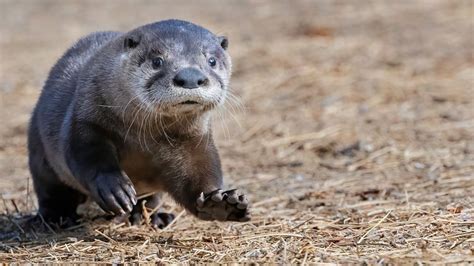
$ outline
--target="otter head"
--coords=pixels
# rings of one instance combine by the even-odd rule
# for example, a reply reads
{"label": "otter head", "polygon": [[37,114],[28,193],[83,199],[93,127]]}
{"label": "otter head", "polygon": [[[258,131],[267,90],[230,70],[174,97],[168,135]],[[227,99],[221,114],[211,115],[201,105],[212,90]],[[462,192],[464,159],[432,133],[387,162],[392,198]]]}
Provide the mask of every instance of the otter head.
{"label": "otter head", "polygon": [[227,37],[220,37],[197,25],[188,22],[176,20],[168,20],[146,25],[127,33],[121,38],[122,48],[122,53],[120,57],[123,72],[120,77],[125,78],[122,82],[126,84],[123,89],[148,109],[167,116],[173,116],[181,114],[199,114],[210,110],[224,102],[231,73],[231,61],[227,52],[228,42]]}

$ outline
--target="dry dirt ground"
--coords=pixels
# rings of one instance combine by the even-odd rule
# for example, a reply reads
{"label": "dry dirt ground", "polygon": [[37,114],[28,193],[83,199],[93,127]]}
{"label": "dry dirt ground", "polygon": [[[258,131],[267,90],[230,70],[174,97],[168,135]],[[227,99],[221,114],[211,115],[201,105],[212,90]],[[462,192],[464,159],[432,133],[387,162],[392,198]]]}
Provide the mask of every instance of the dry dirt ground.
{"label": "dry dirt ground", "polygon": [[[0,0],[0,261],[25,261],[128,262],[132,261],[193,262],[267,262],[290,263],[313,262],[360,263],[474,263],[474,104],[473,1],[276,1],[256,0],[236,1],[26,1]],[[82,35],[96,30],[127,30],[139,25],[167,18],[179,18],[193,21],[230,38],[230,51],[234,61],[232,89],[241,104],[233,102],[216,114],[214,124],[228,186],[240,188],[248,194],[252,203],[252,221],[244,223],[200,222],[170,201],[163,207],[178,214],[177,221],[164,230],[156,231],[145,225],[139,228],[92,218],[100,214],[92,207],[85,208],[86,218],[81,226],[68,230],[43,233],[22,226],[22,221],[37,209],[27,167],[26,130],[30,112],[50,68],[63,51]]]}

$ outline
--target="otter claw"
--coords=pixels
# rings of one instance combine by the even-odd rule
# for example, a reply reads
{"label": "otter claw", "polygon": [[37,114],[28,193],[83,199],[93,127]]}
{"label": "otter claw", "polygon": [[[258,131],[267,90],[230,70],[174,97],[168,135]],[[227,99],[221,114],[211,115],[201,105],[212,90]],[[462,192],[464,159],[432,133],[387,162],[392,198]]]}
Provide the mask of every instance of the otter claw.
{"label": "otter claw", "polygon": [[212,200],[216,202],[219,202],[223,200],[223,196],[225,195],[222,194],[222,190],[218,189],[211,197]]}
{"label": "otter claw", "polygon": [[240,195],[239,197],[239,201],[240,201],[236,206],[237,208],[242,210],[247,208],[248,206],[248,201],[246,197],[244,196],[246,195]]}
{"label": "otter claw", "polygon": [[197,200],[197,206],[199,207],[203,207],[204,205],[205,199],[204,194],[202,191],[201,193]]}
{"label": "otter claw", "polygon": [[227,198],[227,202],[231,203],[232,204],[236,204],[238,202],[238,198],[236,193],[232,193],[234,194],[230,194]]}

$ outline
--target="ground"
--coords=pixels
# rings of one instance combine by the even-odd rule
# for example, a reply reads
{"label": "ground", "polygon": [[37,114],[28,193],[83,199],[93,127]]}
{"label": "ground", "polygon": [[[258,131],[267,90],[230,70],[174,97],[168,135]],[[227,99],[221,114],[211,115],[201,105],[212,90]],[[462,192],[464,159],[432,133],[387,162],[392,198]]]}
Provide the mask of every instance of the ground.
{"label": "ground", "polygon": [[[0,11],[0,261],[30,261],[122,262],[139,261],[185,262],[267,262],[290,263],[317,262],[353,263],[474,263],[474,101],[473,10],[472,1],[273,1],[268,0],[222,1],[29,1],[0,0]],[[81,226],[69,230],[40,233],[22,226],[22,221],[37,209],[27,165],[26,133],[29,116],[50,68],[65,50],[80,36],[98,30],[127,30],[139,25],[166,18],[179,18],[193,21],[229,38],[234,67],[232,84],[233,98],[226,107],[215,114],[214,127],[228,187],[237,187],[247,193],[251,202],[252,221],[242,223],[205,222],[196,219],[169,200],[163,207],[177,214],[177,220],[164,230],[154,230],[148,226],[134,227],[94,218],[101,213],[90,207],[86,208],[86,218]]]}

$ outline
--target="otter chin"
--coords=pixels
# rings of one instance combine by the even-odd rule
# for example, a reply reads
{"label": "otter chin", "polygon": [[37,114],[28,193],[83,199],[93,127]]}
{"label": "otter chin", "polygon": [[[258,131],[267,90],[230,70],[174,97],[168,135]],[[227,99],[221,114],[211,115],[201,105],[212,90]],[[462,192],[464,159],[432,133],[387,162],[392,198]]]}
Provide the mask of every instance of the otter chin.
{"label": "otter chin", "polygon": [[188,100],[181,102],[170,107],[170,109],[165,113],[168,113],[174,115],[182,113],[187,114],[188,114],[192,113],[197,115],[202,112],[203,112],[207,109],[213,109],[209,105],[205,105],[196,101],[191,100]]}
{"label": "otter chin", "polygon": [[29,165],[39,206],[38,216],[51,223],[68,222],[73,223],[79,218],[76,212],[77,206],[90,198],[100,206],[104,212],[129,219],[132,224],[142,224],[143,206],[155,211],[151,216],[151,224],[162,229],[174,219],[174,214],[160,212],[158,208],[162,194],[167,193],[190,213],[203,220],[236,221],[246,221],[250,219],[247,197],[235,189],[225,190],[219,155],[212,138],[212,126],[208,115],[225,100],[231,75],[231,59],[228,53],[228,39],[190,22],[179,20],[166,20],[145,25],[126,32],[95,32],[80,39],[62,56],[51,70],[32,115],[28,132]]}

